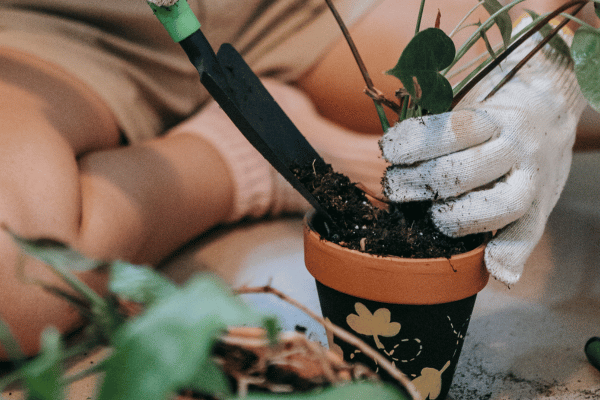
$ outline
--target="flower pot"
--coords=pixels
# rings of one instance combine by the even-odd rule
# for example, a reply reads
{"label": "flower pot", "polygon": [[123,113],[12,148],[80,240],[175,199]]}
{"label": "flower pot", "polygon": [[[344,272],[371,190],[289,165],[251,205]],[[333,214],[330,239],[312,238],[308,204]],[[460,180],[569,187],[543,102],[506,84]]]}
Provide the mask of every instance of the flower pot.
{"label": "flower pot", "polygon": [[[415,259],[386,256],[378,256],[348,249],[323,239],[314,228],[318,224],[312,211],[304,219],[305,264],[309,272],[315,278],[323,317],[354,334],[376,349],[412,380],[424,399],[445,399],[450,387],[470,319],[477,293],[487,285],[489,275],[484,265],[483,256],[484,245],[466,253],[449,258]],[[330,348],[343,354],[345,360],[360,362],[375,369],[385,381],[390,376],[357,349],[328,334]]]}

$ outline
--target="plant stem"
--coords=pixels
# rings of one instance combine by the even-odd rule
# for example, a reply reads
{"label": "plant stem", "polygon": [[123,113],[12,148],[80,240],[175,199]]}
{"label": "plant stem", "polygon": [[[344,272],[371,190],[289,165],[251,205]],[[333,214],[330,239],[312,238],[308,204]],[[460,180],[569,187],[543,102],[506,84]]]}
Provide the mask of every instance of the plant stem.
{"label": "plant stem", "polygon": [[[325,1],[337,22],[348,44],[365,82],[368,90],[374,93],[378,92],[373,83],[371,78],[351,36],[343,20],[331,0],[325,0]],[[383,131],[386,132],[389,127],[389,123],[385,115],[385,113],[380,101],[373,99],[377,112],[381,122]]]}
{"label": "plant stem", "polygon": [[399,121],[402,121],[406,119],[407,118],[408,106],[410,98],[408,95],[403,98],[401,114],[400,113]]}
{"label": "plant stem", "polygon": [[592,30],[597,30],[599,29],[595,27],[578,18],[573,15],[565,13],[561,13],[560,15],[573,21],[579,24],[580,26],[585,27]]}
{"label": "plant stem", "polygon": [[[483,59],[487,57],[487,60],[483,61],[482,64],[490,62],[493,59],[489,57],[490,53],[488,51],[484,51],[467,63],[463,65],[459,68],[454,70],[446,75],[445,74],[446,79],[450,80],[457,75],[472,67]],[[498,51],[504,44],[498,44],[493,47],[494,52]]]}
{"label": "plant stem", "polygon": [[354,57],[362,75],[368,88],[374,90],[374,86],[369,74],[364,63],[348,30],[343,20],[336,9],[331,0],[325,0],[326,4],[328,5],[346,40]]}
{"label": "plant stem", "polygon": [[455,27],[448,36],[451,38],[460,30],[462,25],[471,14],[480,6],[484,3],[484,0],[482,0],[469,11]]}
{"label": "plant stem", "polygon": [[19,368],[0,378],[0,392],[3,392],[6,388],[8,386],[22,379],[22,372],[20,368]]}
{"label": "plant stem", "polygon": [[57,266],[52,265],[48,265],[49,269],[52,271],[67,283],[71,288],[77,292],[92,304],[91,308],[94,309],[94,307],[102,308],[106,308],[106,301],[99,295],[67,269]]}
{"label": "plant stem", "polygon": [[66,386],[85,378],[89,376],[102,371],[105,367],[104,362],[99,362],[90,367],[71,375],[62,378],[62,383]]}
{"label": "plant stem", "polygon": [[420,8],[417,19],[415,31],[415,35],[419,33],[420,29],[421,22],[424,9],[425,0],[421,0]]}
{"label": "plant stem", "polygon": [[390,127],[390,125],[384,110],[383,106],[375,100],[373,100],[382,128],[384,133],[388,131]]}
{"label": "plant stem", "polygon": [[[452,89],[455,96],[461,91],[463,87],[469,83],[471,79],[490,63],[495,60],[489,56],[488,58],[471,71],[465,78]],[[521,30],[511,37],[511,40],[509,46],[520,38],[524,34],[537,24],[545,15],[533,21]],[[453,71],[444,76],[449,79],[472,65],[485,56],[490,54],[486,51],[478,56],[473,60],[459,69]],[[505,45],[501,43],[495,46],[494,49],[499,49]]]}

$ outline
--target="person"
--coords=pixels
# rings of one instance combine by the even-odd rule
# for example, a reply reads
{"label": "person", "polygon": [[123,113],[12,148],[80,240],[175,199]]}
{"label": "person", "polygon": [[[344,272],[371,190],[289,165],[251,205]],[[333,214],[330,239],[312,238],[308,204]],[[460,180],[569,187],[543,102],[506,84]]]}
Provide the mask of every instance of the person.
{"label": "person", "polygon": [[[0,131],[2,146],[0,157],[0,221],[6,229],[25,237],[50,237],[70,245],[87,256],[99,259],[121,259],[140,264],[155,264],[194,237],[210,229],[246,218],[260,218],[305,210],[307,205],[244,139],[199,84],[198,73],[154,17],[145,2],[136,0],[105,0],[101,2],[78,0],[45,1],[9,0],[0,5]],[[212,1],[188,0],[214,48],[227,41],[238,49],[308,140],[338,170],[378,191],[387,163],[382,159],[379,144],[381,129],[370,99],[362,94],[364,84],[336,25],[322,2],[294,1]],[[0,234],[0,314],[29,356],[39,351],[39,333],[50,323],[65,333],[81,324],[75,309],[16,276],[15,269],[21,267],[23,275],[61,285],[42,263],[31,258],[22,259],[6,231]],[[405,17],[417,15],[419,2],[375,1],[336,2],[374,78],[375,85],[391,99],[400,82],[379,72],[391,68],[414,33],[414,21]],[[433,26],[438,8],[442,14],[441,28],[450,30],[473,4],[428,0],[422,26]],[[107,280],[105,271],[92,271],[77,276],[102,294]],[[461,30],[455,40],[464,39],[469,33]],[[487,18],[482,9],[472,17]],[[461,189],[470,192],[475,188],[465,184]]]}

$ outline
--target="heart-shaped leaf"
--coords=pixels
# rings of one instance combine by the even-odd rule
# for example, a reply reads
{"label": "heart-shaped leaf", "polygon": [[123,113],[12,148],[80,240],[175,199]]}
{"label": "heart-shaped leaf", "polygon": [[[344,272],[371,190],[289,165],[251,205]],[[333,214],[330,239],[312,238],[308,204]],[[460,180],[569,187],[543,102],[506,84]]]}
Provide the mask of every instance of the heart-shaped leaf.
{"label": "heart-shaped leaf", "polygon": [[592,108],[600,113],[600,31],[586,27],[582,27],[577,30],[574,36],[571,48],[571,55],[575,63],[574,67],[578,82],[582,92]]}
{"label": "heart-shaped leaf", "polygon": [[414,101],[429,112],[435,114],[447,111],[451,104],[453,96],[451,84],[438,72],[451,64],[454,58],[456,50],[453,42],[443,31],[437,28],[428,28],[416,34],[403,51],[396,66],[387,72],[401,80],[404,87],[412,97]]}

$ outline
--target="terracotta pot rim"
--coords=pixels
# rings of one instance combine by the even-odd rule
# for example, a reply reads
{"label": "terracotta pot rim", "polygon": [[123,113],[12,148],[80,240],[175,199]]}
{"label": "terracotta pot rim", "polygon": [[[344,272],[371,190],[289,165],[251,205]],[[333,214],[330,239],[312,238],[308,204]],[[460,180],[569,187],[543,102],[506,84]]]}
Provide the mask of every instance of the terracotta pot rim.
{"label": "terracotta pot rim", "polygon": [[489,276],[484,264],[484,255],[485,243],[475,249],[465,253],[446,258],[413,259],[394,256],[380,256],[349,249],[324,239],[312,228],[310,222],[316,213],[308,212],[304,219],[305,264],[308,270],[314,278],[326,286],[344,293],[365,299],[395,304],[437,304],[461,300],[476,294],[486,286]]}
{"label": "terracotta pot rim", "polygon": [[314,212],[312,211],[304,215],[304,224],[309,226],[314,234],[319,237],[319,239],[329,246],[340,249],[340,251],[356,253],[360,257],[382,259],[380,258],[385,258],[401,260],[409,260],[414,263],[418,263],[429,264],[433,262],[441,261],[445,263],[449,260],[451,261],[456,259],[467,258],[473,253],[479,252],[486,247],[486,242],[476,248],[466,252],[451,256],[450,258],[443,257],[433,258],[409,258],[390,255],[383,256],[369,253],[365,253],[358,250],[350,249],[322,238],[320,234],[315,231],[310,221],[314,216]]}

